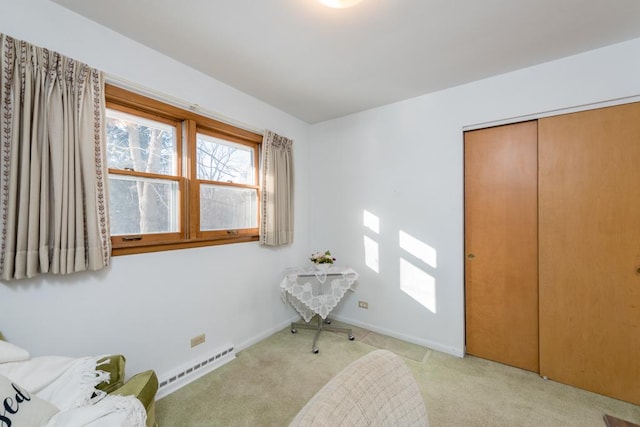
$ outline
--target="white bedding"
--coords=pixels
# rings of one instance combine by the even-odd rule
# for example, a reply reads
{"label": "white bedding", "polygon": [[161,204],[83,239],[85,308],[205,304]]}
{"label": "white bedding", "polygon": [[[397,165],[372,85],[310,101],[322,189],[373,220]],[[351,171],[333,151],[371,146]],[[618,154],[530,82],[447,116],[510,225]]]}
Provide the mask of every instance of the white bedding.
{"label": "white bedding", "polygon": [[44,425],[48,427],[78,427],[82,426],[103,427],[119,426],[126,427],[144,427],[146,423],[146,411],[141,402],[133,396],[111,396],[94,388],[100,382],[109,380],[109,373],[100,370],[96,363],[102,356],[78,358],[73,358],[58,356],[42,356],[19,361],[0,363],[0,373],[30,393],[56,406],[60,411],[56,414]]}

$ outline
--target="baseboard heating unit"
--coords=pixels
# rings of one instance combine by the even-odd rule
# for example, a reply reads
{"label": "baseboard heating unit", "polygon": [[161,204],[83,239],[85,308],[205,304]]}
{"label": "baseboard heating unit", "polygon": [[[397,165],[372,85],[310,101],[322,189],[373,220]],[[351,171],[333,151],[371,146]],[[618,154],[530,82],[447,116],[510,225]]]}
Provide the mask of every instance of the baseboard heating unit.
{"label": "baseboard heating unit", "polygon": [[206,374],[235,359],[235,351],[233,346],[229,345],[222,349],[207,357],[200,357],[174,370],[160,378],[159,388],[156,396],[156,400],[166,396]]}

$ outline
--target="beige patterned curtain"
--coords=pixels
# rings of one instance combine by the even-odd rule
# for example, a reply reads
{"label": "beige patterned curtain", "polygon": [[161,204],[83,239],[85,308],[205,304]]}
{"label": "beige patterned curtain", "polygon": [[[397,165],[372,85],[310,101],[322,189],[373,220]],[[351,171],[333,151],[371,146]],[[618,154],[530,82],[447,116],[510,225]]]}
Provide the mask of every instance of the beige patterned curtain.
{"label": "beige patterned curtain", "polygon": [[66,274],[80,271],[102,269],[109,265],[111,253],[106,195],[106,171],[104,147],[104,80],[101,72],[57,53],[0,34],[0,150],[0,208],[2,212],[2,226],[0,238],[0,278],[4,280],[32,277],[42,273]]}
{"label": "beige patterned curtain", "polygon": [[288,244],[293,242],[294,223],[293,225],[293,173],[292,140],[267,130],[264,135],[262,146],[262,162],[261,185],[262,200],[260,242],[264,245],[275,246]]}

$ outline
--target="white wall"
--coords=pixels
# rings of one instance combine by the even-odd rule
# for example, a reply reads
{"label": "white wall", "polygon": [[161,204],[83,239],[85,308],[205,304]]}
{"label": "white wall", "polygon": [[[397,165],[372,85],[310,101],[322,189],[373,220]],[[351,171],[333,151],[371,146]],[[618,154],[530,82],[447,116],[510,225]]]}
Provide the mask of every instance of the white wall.
{"label": "white wall", "polygon": [[[304,190],[307,186],[308,124],[77,15],[47,0],[1,0],[0,5],[0,32],[65,54],[111,74],[167,95],[194,103],[257,129],[270,129],[294,139],[296,169],[295,242],[292,246],[279,249],[264,248],[254,242],[205,248],[116,257],[107,271],[62,277],[48,276],[32,280],[0,283],[0,328],[9,339],[30,350],[33,355],[58,354],[73,356],[120,352],[128,357],[128,374],[154,368],[160,376],[187,362],[232,344],[242,348],[285,326],[294,313],[280,301],[278,287],[284,267],[302,263],[308,251],[308,201]],[[207,343],[190,350],[190,337],[206,332]]]}
{"label": "white wall", "polygon": [[[341,264],[350,264],[362,274],[355,294],[350,294],[336,312],[340,318],[460,356],[464,346],[463,273],[463,127],[640,94],[640,39],[311,126],[253,98],[95,24],[45,0],[0,0],[0,32],[56,50],[120,77],[192,103],[257,128],[267,128],[296,139],[296,243],[291,247],[270,250],[251,243],[114,258],[108,271],[0,284],[0,329],[12,340],[35,353],[79,355],[116,352],[127,354],[129,373],[155,368],[160,375],[192,359],[230,343],[242,348],[284,326],[294,313],[280,302],[277,287],[284,267],[304,263],[310,251],[331,249]],[[365,261],[364,235],[378,248],[378,272],[373,271]],[[362,225],[364,209],[378,217],[380,226],[378,234]],[[188,338],[206,332],[207,342],[191,351]],[[400,248],[400,231],[419,244]],[[369,301],[369,310],[357,309],[357,300]],[[401,283],[415,288],[407,292],[400,290]],[[423,295],[415,299],[408,294],[422,291]]]}
{"label": "white wall", "polygon": [[[640,38],[620,44],[345,117],[312,126],[311,156],[314,160],[311,178],[311,240],[317,249],[330,248],[341,262],[351,265],[362,274],[356,293],[350,295],[336,312],[339,318],[453,354],[462,355],[464,349],[463,140],[464,127],[640,95]],[[374,263],[365,259],[364,242],[365,235],[378,245],[378,272]],[[364,209],[379,218],[379,233],[375,233],[363,225]],[[418,244],[400,246],[401,231],[417,239]],[[369,310],[358,309],[357,300],[369,302]],[[417,293],[422,295],[416,299],[409,295]],[[407,293],[403,287],[414,288]]]}

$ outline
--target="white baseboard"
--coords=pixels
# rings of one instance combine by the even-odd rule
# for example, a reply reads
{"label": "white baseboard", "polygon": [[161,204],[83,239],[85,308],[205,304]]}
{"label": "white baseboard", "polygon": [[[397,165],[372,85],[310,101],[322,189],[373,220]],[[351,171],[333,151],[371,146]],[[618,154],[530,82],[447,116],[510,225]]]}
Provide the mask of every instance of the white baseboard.
{"label": "white baseboard", "polygon": [[[196,372],[185,375],[181,375],[191,368],[194,363],[194,361],[188,363],[168,374],[163,375],[162,383],[168,382],[159,389],[156,399],[159,399],[170,394],[185,385],[223,365],[229,362],[235,358],[235,353],[252,346],[278,332],[285,328],[289,327],[292,322],[296,322],[301,320],[299,315],[294,315],[288,319],[279,323],[267,330],[246,340],[241,344],[234,347],[229,345],[230,350],[224,351],[222,356],[211,362],[205,368],[204,366]],[[458,357],[464,357],[464,350],[443,345],[437,342],[423,339],[399,333],[395,331],[365,323],[339,315],[331,315],[333,319],[385,335]]]}
{"label": "white baseboard", "polygon": [[[160,386],[156,396],[158,400],[176,391],[182,387],[211,372],[221,366],[235,359],[237,352],[247,348],[265,339],[287,327],[293,322],[300,320],[300,316],[292,316],[291,318],[278,324],[262,333],[248,339],[238,346],[229,345],[225,347],[225,350],[218,352],[211,358],[204,358],[204,360],[197,360],[191,361],[161,376],[160,381]],[[194,369],[195,365],[199,368]]]}
{"label": "white baseboard", "polygon": [[292,323],[300,320],[300,315],[295,315],[286,320],[259,334],[246,340],[242,343],[236,347],[236,351],[240,351],[249,347],[267,338],[283,329],[287,327]]}
{"label": "white baseboard", "polygon": [[423,339],[407,335],[381,327],[368,324],[349,318],[339,315],[331,315],[330,317],[339,321],[363,328],[378,333],[402,340],[408,342],[419,345],[444,353],[459,357],[464,357],[464,350],[459,348],[447,346],[437,342]]}

